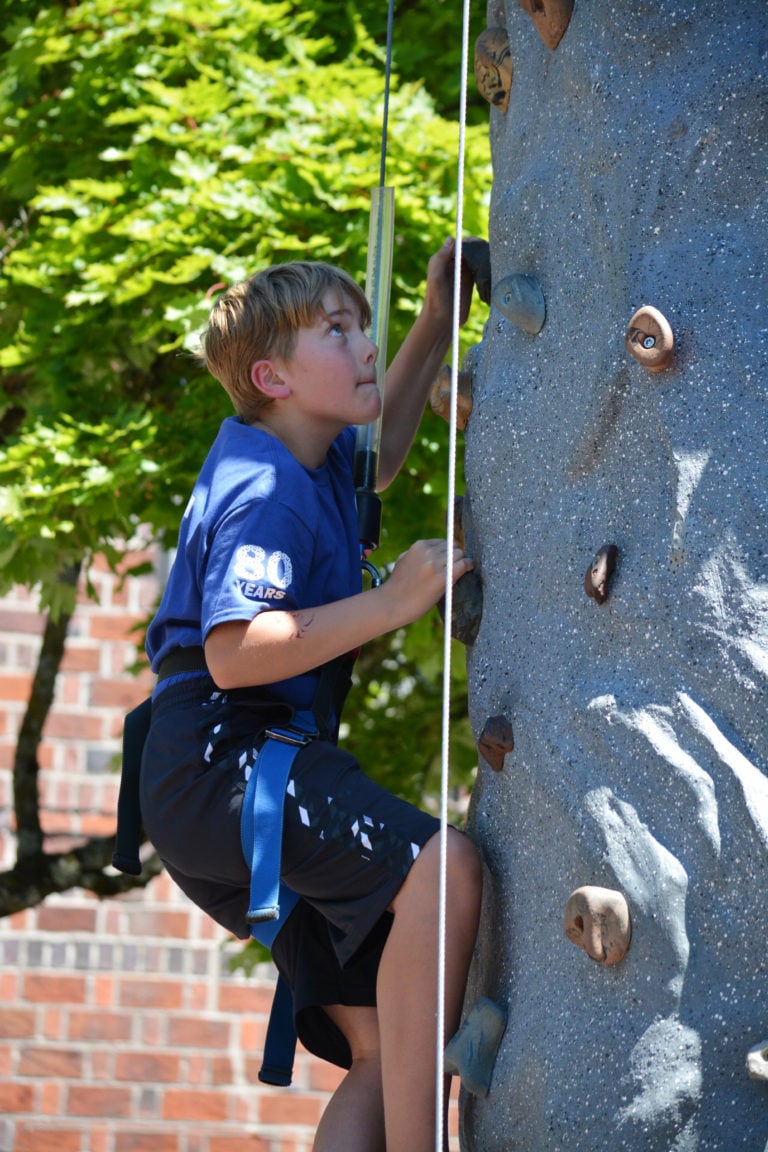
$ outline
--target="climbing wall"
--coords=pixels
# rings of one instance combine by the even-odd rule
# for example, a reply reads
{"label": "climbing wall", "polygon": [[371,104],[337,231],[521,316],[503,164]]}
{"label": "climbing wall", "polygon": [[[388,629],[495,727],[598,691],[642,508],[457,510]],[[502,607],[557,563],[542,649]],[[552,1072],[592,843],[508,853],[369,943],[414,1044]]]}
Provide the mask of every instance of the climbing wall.
{"label": "climbing wall", "polygon": [[482,616],[467,646],[471,717],[481,755],[469,826],[489,869],[483,924],[468,1002],[487,996],[509,1014],[488,1085],[463,1092],[463,1148],[472,1152],[589,1152],[624,1149],[660,1152],[761,1152],[768,1141],[768,345],[766,254],[768,4],[763,0],[506,0],[490,0],[487,33],[478,45],[477,82],[489,100],[494,177],[490,222],[492,300],[484,340],[467,358],[473,404],[466,431],[465,535],[482,575]]}

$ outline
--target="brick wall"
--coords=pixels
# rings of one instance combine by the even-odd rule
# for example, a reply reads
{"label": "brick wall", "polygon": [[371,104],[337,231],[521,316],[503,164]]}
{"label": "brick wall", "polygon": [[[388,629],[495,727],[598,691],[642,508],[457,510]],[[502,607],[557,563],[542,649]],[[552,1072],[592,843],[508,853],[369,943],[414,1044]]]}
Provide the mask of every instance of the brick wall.
{"label": "brick wall", "polygon": [[[313,1132],[329,1093],[339,1081],[339,1071],[299,1050],[292,1087],[282,1090],[257,1083],[257,1075],[272,993],[273,969],[263,964],[251,978],[231,969],[230,961],[242,947],[192,906],[162,874],[145,889],[102,902],[77,889],[0,922],[0,1152],[310,1152]],[[112,834],[118,783],[116,768],[123,713],[146,696],[153,678],[146,670],[136,677],[128,672],[136,658],[134,627],[151,611],[159,582],[149,575],[120,583],[98,562],[89,575],[99,592],[98,604],[82,596],[70,628],[65,658],[40,753],[42,818],[48,850],[62,850],[84,836]],[[34,597],[19,590],[0,601],[0,868],[9,868],[14,862],[12,767],[15,744],[36,662],[43,622]],[[451,1128],[457,1128],[454,1091]]]}

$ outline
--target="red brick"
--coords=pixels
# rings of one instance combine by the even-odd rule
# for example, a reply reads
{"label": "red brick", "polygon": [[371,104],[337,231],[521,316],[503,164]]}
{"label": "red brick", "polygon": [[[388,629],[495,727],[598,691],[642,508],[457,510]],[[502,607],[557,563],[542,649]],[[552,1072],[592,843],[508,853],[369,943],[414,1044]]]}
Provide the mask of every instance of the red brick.
{"label": "red brick", "polygon": [[116,1057],[115,1076],[117,1080],[141,1083],[178,1083],[180,1078],[180,1064],[179,1057],[175,1055],[142,1051],[140,1052],[119,1052]]}
{"label": "red brick", "polygon": [[140,618],[133,614],[112,613],[107,614],[90,616],[89,636],[93,639],[112,641],[126,639],[131,637],[133,628],[140,622]]}
{"label": "red brick", "polygon": [[49,741],[54,739],[88,741],[98,742],[102,737],[103,723],[100,717],[82,713],[69,712],[65,714],[54,710],[49,716],[44,727],[44,738]]}
{"label": "red brick", "polygon": [[75,908],[70,906],[50,905],[43,904],[38,909],[38,928],[42,931],[69,933],[74,933],[78,932],[91,933],[95,931],[96,923],[96,908]]}
{"label": "red brick", "polygon": [[218,992],[218,1006],[221,1011],[240,1014],[244,1013],[269,1015],[271,1008],[274,991],[273,987],[265,987],[254,984],[229,984],[220,982]]}
{"label": "red brick", "polygon": [[12,607],[8,607],[6,602],[5,606],[0,607],[0,631],[4,632],[21,633],[25,635],[41,635],[45,625],[45,617],[36,610],[22,610]]}
{"label": "red brick", "polygon": [[61,671],[66,672],[95,673],[99,671],[101,664],[101,650],[100,645],[76,646],[71,642],[67,645],[61,665]]}
{"label": "red brick", "polygon": [[114,1148],[116,1152],[179,1152],[181,1135],[163,1129],[145,1130],[131,1132],[121,1129],[116,1132]]}
{"label": "red brick", "polygon": [[[210,1152],[271,1152],[272,1146],[272,1141],[253,1135],[211,1135],[208,1146]],[[285,1146],[281,1143],[281,1150]]]}
{"label": "red brick", "polygon": [[263,1093],[258,1099],[260,1122],[266,1125],[277,1125],[286,1124],[307,1126],[314,1129],[319,1122],[324,1105],[324,1101],[304,1096],[295,1091],[286,1090],[278,1094]]}
{"label": "red brick", "polygon": [[179,981],[172,982],[164,980],[134,979],[129,978],[119,981],[119,1003],[124,1007],[145,1007],[169,1009],[176,1009],[181,1006],[183,988]]}
{"label": "red brick", "polygon": [[139,905],[131,905],[123,904],[120,910],[123,916],[127,916],[129,923],[129,935],[134,936],[173,937],[185,940],[189,938],[190,916],[188,911],[165,910],[161,911],[151,911]]}
{"label": "red brick", "polygon": [[12,674],[0,674],[0,699],[7,702],[12,701],[19,701],[26,702],[29,698],[32,676],[17,672]]}
{"label": "red brick", "polygon": [[35,1111],[35,1100],[34,1087],[30,1084],[24,1084],[4,1082],[0,1082],[0,1115],[10,1115]]}
{"label": "red brick", "polygon": [[146,686],[137,683],[132,679],[124,678],[119,680],[98,679],[91,681],[89,695],[89,704],[94,707],[101,708],[111,708],[123,712],[129,711],[149,695]]}
{"label": "red brick", "polygon": [[162,1106],[162,1119],[170,1120],[208,1122],[215,1121],[225,1121],[228,1117],[228,1095],[221,1092],[176,1089],[165,1091]]}
{"label": "red brick", "polygon": [[69,1088],[67,1095],[67,1116],[118,1118],[127,1118],[131,1116],[131,1096],[129,1088],[111,1087],[107,1088],[87,1085],[74,1085]]}
{"label": "red brick", "polygon": [[80,1040],[87,1041],[123,1041],[129,1039],[131,1031],[131,1020],[129,1016],[101,1011],[92,1012],[86,1011],[73,1011],[69,1017],[69,1040],[74,1041]]}
{"label": "red brick", "polygon": [[41,1095],[38,1110],[40,1115],[59,1117],[65,1114],[63,1106],[63,1087],[61,1082],[56,1080],[52,1081],[46,1080],[40,1086]]}
{"label": "red brick", "polygon": [[44,1126],[25,1121],[17,1123],[15,1135],[14,1152],[81,1152],[81,1132],[77,1129]]}
{"label": "red brick", "polygon": [[17,1008],[6,1008],[0,1007],[0,1038],[8,1039],[13,1038],[29,1038],[35,1035],[35,1015],[33,1010]]}
{"label": "red brick", "polygon": [[[214,1056],[211,1061],[210,1066],[210,1080],[212,1085],[230,1085],[234,1082],[235,1074],[232,1059],[228,1056]],[[246,1076],[250,1081],[251,1077],[246,1069]],[[257,1083],[256,1076],[252,1080],[253,1083]]]}
{"label": "red brick", "polygon": [[70,976],[53,973],[26,973],[23,980],[23,998],[37,1003],[54,1004],[79,1004],[85,1002],[86,990],[85,978],[78,976]]}
{"label": "red brick", "polygon": [[21,1049],[18,1072],[20,1076],[76,1079],[82,1076],[83,1057],[80,1051],[69,1049],[58,1049],[50,1047],[30,1047]]}
{"label": "red brick", "polygon": [[346,1075],[345,1071],[325,1061],[313,1059],[308,1062],[308,1084],[310,1089],[314,1091],[334,1092]]}
{"label": "red brick", "polygon": [[102,815],[96,814],[86,814],[81,817],[80,822],[80,831],[82,836],[99,838],[108,836],[114,834],[116,829],[116,816],[114,812]]}
{"label": "red brick", "polygon": [[226,1022],[219,1020],[180,1016],[171,1018],[168,1023],[168,1031],[169,1043],[174,1046],[221,1049],[228,1048],[230,1037],[230,1027]]}

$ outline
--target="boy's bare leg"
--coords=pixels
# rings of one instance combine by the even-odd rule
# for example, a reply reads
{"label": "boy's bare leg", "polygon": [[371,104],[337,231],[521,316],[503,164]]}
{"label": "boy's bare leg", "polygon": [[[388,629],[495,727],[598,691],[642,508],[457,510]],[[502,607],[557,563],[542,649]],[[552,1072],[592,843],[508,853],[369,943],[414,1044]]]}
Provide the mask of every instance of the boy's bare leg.
{"label": "boy's bare leg", "polygon": [[[435,835],[423,848],[392,905],[394,920],[380,963],[377,989],[387,1152],[435,1152],[436,1046],[440,837]],[[470,840],[449,828],[447,848],[447,888],[445,974],[445,1037],[448,1041],[459,1027],[465,988],[479,921],[482,875],[480,860]]]}
{"label": "boy's bare leg", "polygon": [[324,1009],[341,1030],[349,1043],[352,1055],[352,1066],[328,1103],[317,1130],[312,1152],[385,1152],[384,1121],[379,1033],[377,1011],[375,1007],[351,1007],[335,1005]]}

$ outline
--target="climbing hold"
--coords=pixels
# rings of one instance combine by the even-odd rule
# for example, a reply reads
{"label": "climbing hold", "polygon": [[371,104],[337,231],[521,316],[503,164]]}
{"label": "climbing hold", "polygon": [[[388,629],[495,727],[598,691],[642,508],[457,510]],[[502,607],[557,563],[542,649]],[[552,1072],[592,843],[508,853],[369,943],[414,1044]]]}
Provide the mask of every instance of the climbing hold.
{"label": "climbing hold", "polygon": [[627,900],[620,891],[594,886],[585,886],[575,890],[568,899],[564,914],[564,930],[569,939],[597,962],[606,965],[617,965],[625,956],[629,948],[631,937],[631,920]]}
{"label": "climbing hold", "polygon": [[545,300],[539,281],[534,277],[524,274],[513,274],[506,277],[495,286],[492,293],[492,302],[505,317],[524,330],[532,334],[537,334],[544,325],[546,314]]}
{"label": "climbing hold", "polygon": [[521,8],[530,15],[537,30],[542,39],[549,49],[553,50],[557,47],[569,24],[573,8],[573,0],[519,0]]}
{"label": "climbing hold", "polygon": [[[451,399],[451,370],[449,366],[445,365],[440,368],[430,391],[429,400],[433,412],[447,421],[450,421]],[[457,382],[457,406],[456,417],[457,427],[463,431],[466,427],[473,407],[472,386],[472,375],[464,372],[459,372]]]}
{"label": "climbing hold", "polygon": [[478,750],[486,761],[493,771],[499,772],[503,768],[505,756],[514,749],[514,737],[511,723],[502,714],[487,719],[478,742]]}
{"label": "climbing hold", "polygon": [[607,544],[600,548],[586,572],[584,580],[584,587],[587,595],[592,598],[599,604],[604,603],[608,595],[608,583],[617,565],[618,549],[615,544]]}
{"label": "climbing hold", "polygon": [[671,327],[662,313],[652,306],[644,305],[636,311],[628,324],[625,335],[625,346],[632,356],[642,365],[652,371],[659,372],[670,366],[674,355],[674,339]]}
{"label": "climbing hold", "polygon": [[[482,582],[479,573],[474,570],[466,573],[453,585],[452,602],[453,607],[451,625],[451,634],[454,639],[468,646],[472,646],[476,640],[482,616],[483,602]],[[442,597],[437,606],[442,619],[445,620],[445,597]]]}
{"label": "climbing hold", "polygon": [[768,1041],[765,1041],[752,1047],[747,1054],[746,1062],[746,1066],[748,1074],[752,1079],[759,1080],[768,1081]]}
{"label": "climbing hold", "polygon": [[484,30],[477,39],[475,46],[474,71],[479,92],[488,102],[506,113],[513,76],[513,66],[509,46],[508,33],[504,27],[491,27]]}
{"label": "climbing hold", "polygon": [[506,1011],[487,997],[479,997],[468,1014],[460,1029],[449,1042],[445,1050],[445,1070],[447,1074],[460,1076],[463,1087],[471,1094],[480,1097],[488,1097],[496,1059],[507,1021]]}
{"label": "climbing hold", "polygon": [[458,494],[454,499],[453,537],[454,541],[461,550],[465,552],[464,513],[465,498]]}
{"label": "climbing hold", "polygon": [[467,239],[462,241],[462,260],[469,270],[481,301],[486,304],[491,304],[491,269],[490,246],[487,240],[475,239]]}

